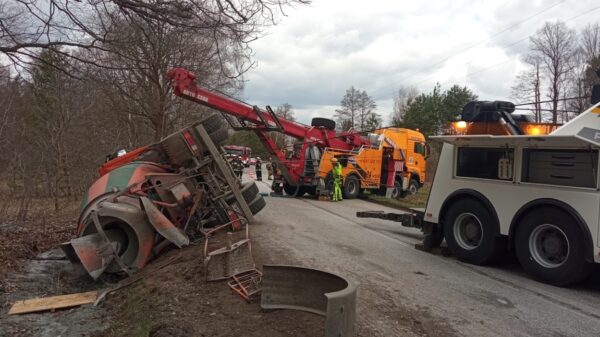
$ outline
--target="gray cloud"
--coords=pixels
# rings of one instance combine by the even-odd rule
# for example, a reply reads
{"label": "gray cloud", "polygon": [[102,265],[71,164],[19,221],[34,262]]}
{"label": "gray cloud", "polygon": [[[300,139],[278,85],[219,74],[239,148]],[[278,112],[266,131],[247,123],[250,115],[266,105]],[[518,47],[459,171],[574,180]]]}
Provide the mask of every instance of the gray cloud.
{"label": "gray cloud", "polygon": [[[257,105],[290,103],[296,108],[299,119],[305,123],[316,115],[331,115],[345,92],[352,85],[366,91],[377,99],[381,113],[385,116],[391,109],[391,99],[399,86],[416,85],[420,90],[428,91],[439,81],[445,89],[453,84],[467,85],[484,99],[508,99],[514,78],[522,66],[519,60],[528,50],[529,43],[527,37],[532,34],[546,21],[565,20],[600,5],[596,0],[569,0],[490,39],[490,37],[560,1],[476,1],[459,0],[451,1],[435,0],[419,3],[387,0],[371,1],[315,0],[311,6],[298,8],[287,13],[281,24],[271,29],[265,37],[253,43],[258,65],[246,75],[245,99]],[[576,29],[595,21],[596,15],[588,14],[566,23]]]}

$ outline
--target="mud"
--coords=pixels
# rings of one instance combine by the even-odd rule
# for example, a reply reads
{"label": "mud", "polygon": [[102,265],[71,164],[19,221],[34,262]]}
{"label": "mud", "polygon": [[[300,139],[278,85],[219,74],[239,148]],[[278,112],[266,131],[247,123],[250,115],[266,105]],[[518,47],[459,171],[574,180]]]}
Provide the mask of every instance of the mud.
{"label": "mud", "polygon": [[50,251],[37,255],[35,259],[28,260],[20,271],[7,279],[13,286],[13,292],[1,294],[0,336],[38,336],[42,337],[69,336],[90,336],[91,332],[103,330],[107,327],[106,311],[102,308],[89,305],[52,312],[35,313],[9,316],[7,313],[10,307],[15,301],[33,298],[67,294],[94,290],[107,286],[107,280],[102,280],[94,283],[81,266],[71,264],[57,248]]}

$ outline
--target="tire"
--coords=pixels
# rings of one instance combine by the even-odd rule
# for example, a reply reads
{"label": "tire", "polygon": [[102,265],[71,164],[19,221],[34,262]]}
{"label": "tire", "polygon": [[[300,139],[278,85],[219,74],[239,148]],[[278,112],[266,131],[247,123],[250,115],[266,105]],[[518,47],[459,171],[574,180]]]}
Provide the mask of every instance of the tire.
{"label": "tire", "polygon": [[217,130],[222,128],[222,121],[221,117],[217,114],[213,114],[209,116],[198,122],[198,124],[202,124],[205,129],[209,134]]}
{"label": "tire", "polygon": [[409,185],[407,190],[407,194],[410,196],[415,195],[418,191],[420,185],[417,179],[410,179]]}
{"label": "tire", "polygon": [[557,286],[565,286],[583,281],[588,277],[592,269],[592,264],[586,261],[586,250],[587,244],[585,237],[575,219],[564,211],[550,207],[545,207],[526,214],[517,226],[515,237],[515,249],[518,260],[527,273],[537,280]]}
{"label": "tire", "polygon": [[401,194],[401,196],[402,198],[407,197],[414,196],[418,191],[420,185],[418,181],[415,179],[410,179],[409,185],[406,191],[402,191]]}
{"label": "tire", "polygon": [[229,134],[227,129],[225,128],[221,128],[208,134],[210,135],[209,136],[217,148],[226,142],[229,137]]}
{"label": "tire", "polygon": [[301,196],[301,189],[296,186],[298,185],[291,185],[284,181],[283,184],[283,189],[287,195],[292,196]]}
{"label": "tire", "polygon": [[[247,203],[253,200],[258,193],[259,193],[259,189],[255,182],[251,181],[253,182],[250,182],[244,183],[240,190],[241,193],[243,198]],[[227,203],[230,204],[235,201],[235,196],[234,198],[233,194],[226,198]]]}
{"label": "tire", "polygon": [[360,192],[360,183],[359,179],[355,176],[354,175],[351,175],[347,176],[343,184],[343,197],[346,199],[355,199],[358,195]]}
{"label": "tire", "polygon": [[463,198],[454,202],[443,215],[444,233],[449,250],[461,261],[478,265],[484,265],[489,264],[498,260],[506,250],[505,240],[499,234],[499,230],[498,221],[484,205],[482,202],[472,198]]}
{"label": "tire", "polygon": [[248,207],[249,207],[252,214],[254,215],[261,211],[266,205],[266,202],[262,195],[258,194],[257,194],[254,199],[250,202],[248,203]]}
{"label": "tire", "polygon": [[316,186],[303,186],[302,188],[301,186],[302,193],[303,191],[302,195],[307,194],[311,195],[312,196],[316,196]]}
{"label": "tire", "polygon": [[328,119],[326,118],[314,117],[311,122],[311,126],[318,127],[323,127],[329,130],[335,130],[336,124],[334,120]]}
{"label": "tire", "polygon": [[397,180],[394,183],[394,188],[392,192],[391,198],[393,199],[397,199],[403,196],[401,183]]}

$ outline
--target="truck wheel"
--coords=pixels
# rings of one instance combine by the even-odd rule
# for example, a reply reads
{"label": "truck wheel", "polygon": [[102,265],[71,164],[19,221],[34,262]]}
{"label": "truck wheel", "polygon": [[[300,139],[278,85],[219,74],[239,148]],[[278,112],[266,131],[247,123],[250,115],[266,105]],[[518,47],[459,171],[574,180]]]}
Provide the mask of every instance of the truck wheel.
{"label": "truck wheel", "polygon": [[443,216],[444,230],[444,234],[449,249],[459,260],[478,265],[484,265],[496,261],[504,250],[503,240],[499,235],[497,227],[497,221],[490,212],[480,201],[470,198],[463,198],[453,203]]}
{"label": "truck wheel", "polygon": [[[257,194],[259,193],[259,189],[255,182],[253,180],[252,182],[248,182],[244,183],[240,190],[241,193],[243,198],[246,202],[249,202],[254,199]],[[226,198],[227,203],[230,204],[235,201],[235,198],[232,193],[231,195]]]}
{"label": "truck wheel", "polygon": [[394,188],[392,192],[391,198],[396,199],[400,198],[402,195],[402,188],[401,184],[397,179],[394,183]]}
{"label": "truck wheel", "polygon": [[221,128],[222,124],[222,122],[221,117],[217,114],[212,114],[199,122],[199,124],[202,124],[205,129],[209,134]]}
{"label": "truck wheel", "polygon": [[258,213],[259,212],[266,206],[266,202],[262,195],[258,194],[257,194],[254,199],[250,202],[249,201],[248,206],[250,210],[253,215]]}
{"label": "truck wheel", "polygon": [[563,211],[550,207],[546,207],[527,214],[519,223],[515,237],[515,249],[518,260],[527,273],[539,281],[559,286],[564,286],[582,281],[590,274],[592,265],[586,261],[585,251],[587,246],[583,234],[573,218]]}
{"label": "truck wheel", "polygon": [[287,195],[292,196],[301,196],[300,194],[301,192],[297,185],[291,185],[284,181],[283,184],[283,189]]}
{"label": "truck wheel", "polygon": [[360,191],[360,183],[357,177],[353,175],[350,175],[346,177],[346,178],[343,185],[343,197],[346,199],[355,199],[358,195]]}
{"label": "truck wheel", "polygon": [[420,183],[415,179],[411,179],[409,183],[409,185],[407,191],[408,196],[412,196],[416,194],[418,191]]}
{"label": "truck wheel", "polygon": [[209,136],[217,148],[224,143],[229,138],[229,134],[227,129],[225,128],[221,128],[208,134],[210,135]]}
{"label": "truck wheel", "polygon": [[311,126],[319,127],[323,127],[329,130],[335,130],[335,128],[336,124],[334,120],[328,119],[326,118],[314,117],[311,122]]}
{"label": "truck wheel", "polygon": [[312,196],[316,196],[316,186],[304,186],[300,189],[302,189],[304,193],[302,194],[308,194]]}

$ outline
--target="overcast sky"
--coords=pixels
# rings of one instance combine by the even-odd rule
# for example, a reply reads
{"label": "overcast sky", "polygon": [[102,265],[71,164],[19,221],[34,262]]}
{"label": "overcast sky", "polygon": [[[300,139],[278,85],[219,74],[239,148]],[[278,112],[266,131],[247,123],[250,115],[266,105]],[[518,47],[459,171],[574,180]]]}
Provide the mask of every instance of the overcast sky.
{"label": "overcast sky", "polygon": [[313,0],[313,4],[286,10],[287,17],[283,17],[278,25],[269,29],[264,37],[252,43],[258,65],[247,73],[244,97],[250,104],[275,106],[285,103],[292,105],[300,122],[309,123],[311,118],[316,116],[331,117],[347,89],[353,85],[374,97],[386,125],[392,109],[393,96],[400,86],[416,86],[420,91],[429,92],[438,81],[445,90],[453,84],[467,85],[483,100],[510,99],[510,89],[518,72],[523,69],[520,59],[528,50],[530,36],[547,21],[563,20],[569,27],[579,29],[589,23],[600,22],[600,0],[437,0],[421,1],[375,0],[368,1],[348,0]]}

